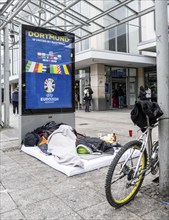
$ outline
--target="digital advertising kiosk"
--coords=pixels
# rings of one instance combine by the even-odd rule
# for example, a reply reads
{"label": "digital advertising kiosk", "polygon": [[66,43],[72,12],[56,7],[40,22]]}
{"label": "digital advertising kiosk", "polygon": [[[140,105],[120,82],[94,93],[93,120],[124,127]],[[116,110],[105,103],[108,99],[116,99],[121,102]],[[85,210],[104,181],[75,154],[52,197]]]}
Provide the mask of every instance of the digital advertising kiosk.
{"label": "digital advertising kiosk", "polygon": [[20,42],[21,68],[19,82],[19,91],[20,101],[19,105],[20,115],[19,125],[20,131],[20,139],[21,141],[25,134],[50,121],[54,121],[57,123],[65,123],[75,128],[75,118],[74,89],[75,67],[75,57],[74,38],[74,34],[70,33],[47,29],[39,27],[35,27],[26,25],[21,25],[20,36],[21,40]]}

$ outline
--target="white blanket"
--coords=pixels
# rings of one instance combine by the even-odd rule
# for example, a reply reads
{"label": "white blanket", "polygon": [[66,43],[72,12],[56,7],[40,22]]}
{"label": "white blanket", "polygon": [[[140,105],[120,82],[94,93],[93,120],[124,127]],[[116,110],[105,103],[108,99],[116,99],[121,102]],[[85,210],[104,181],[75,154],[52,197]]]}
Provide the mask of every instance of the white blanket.
{"label": "white blanket", "polygon": [[67,125],[60,125],[60,127],[51,134],[48,138],[48,152],[52,153],[53,156],[54,154],[54,160],[55,158],[56,162],[61,164],[81,167],[83,168],[84,166],[83,162],[79,156],[78,155],[76,149],[76,137],[72,130],[72,127],[71,127]]}

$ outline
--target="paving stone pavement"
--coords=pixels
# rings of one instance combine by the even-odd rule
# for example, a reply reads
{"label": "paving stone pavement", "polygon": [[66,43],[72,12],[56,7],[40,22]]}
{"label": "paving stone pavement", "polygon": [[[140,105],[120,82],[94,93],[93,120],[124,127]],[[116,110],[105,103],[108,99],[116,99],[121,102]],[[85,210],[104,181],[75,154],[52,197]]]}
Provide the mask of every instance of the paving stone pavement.
{"label": "paving stone pavement", "polygon": [[[115,209],[108,204],[105,195],[104,185],[108,167],[103,168],[75,176],[69,177],[57,171],[38,160],[20,151],[20,146],[18,142],[18,117],[11,114],[10,118],[11,128],[1,130],[0,137],[0,142],[1,146],[0,151],[0,171],[1,175],[0,190],[1,195],[0,200],[0,219],[3,220],[93,220],[122,220],[126,219],[135,220],[169,220],[169,205],[161,203],[165,201],[169,203],[169,199],[161,197],[158,192],[158,184],[152,183],[152,179],[156,177],[149,175],[147,176],[140,191],[134,200],[127,205],[119,209]],[[126,109],[114,109],[110,111],[92,112],[87,113],[81,110],[76,111],[76,130],[87,135],[95,136],[99,133],[105,134],[115,132],[117,136],[117,140],[122,144],[138,137],[140,134],[137,127],[133,125],[130,119],[130,110]],[[129,128],[133,130],[133,137],[129,137],[128,132]],[[156,130],[153,135],[154,139],[158,137],[158,131]]]}

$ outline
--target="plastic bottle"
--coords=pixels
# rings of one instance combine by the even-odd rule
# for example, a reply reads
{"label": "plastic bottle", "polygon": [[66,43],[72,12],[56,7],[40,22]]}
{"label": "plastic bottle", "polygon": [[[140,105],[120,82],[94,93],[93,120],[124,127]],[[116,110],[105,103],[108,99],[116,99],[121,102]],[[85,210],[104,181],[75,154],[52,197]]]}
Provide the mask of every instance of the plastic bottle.
{"label": "plastic bottle", "polygon": [[116,134],[114,132],[112,138],[113,145],[116,145]]}

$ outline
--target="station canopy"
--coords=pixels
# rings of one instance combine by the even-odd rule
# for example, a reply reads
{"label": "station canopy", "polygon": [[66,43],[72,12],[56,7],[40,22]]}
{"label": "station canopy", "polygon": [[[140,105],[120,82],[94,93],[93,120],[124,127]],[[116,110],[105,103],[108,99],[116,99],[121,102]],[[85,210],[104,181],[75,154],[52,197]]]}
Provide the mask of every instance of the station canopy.
{"label": "station canopy", "polygon": [[90,37],[101,33],[105,31],[113,28],[121,24],[128,22],[155,10],[155,0],[145,0],[145,4],[141,4],[142,0],[75,0],[0,0],[0,31],[8,24],[11,32],[18,35],[20,24],[25,24],[33,26],[37,26],[60,31],[67,31],[75,34],[75,42],[77,42],[90,38]]}

